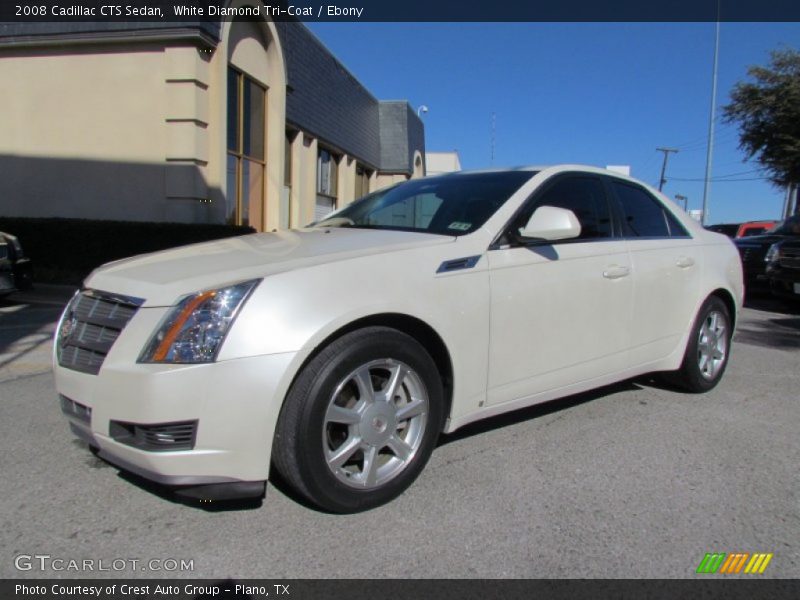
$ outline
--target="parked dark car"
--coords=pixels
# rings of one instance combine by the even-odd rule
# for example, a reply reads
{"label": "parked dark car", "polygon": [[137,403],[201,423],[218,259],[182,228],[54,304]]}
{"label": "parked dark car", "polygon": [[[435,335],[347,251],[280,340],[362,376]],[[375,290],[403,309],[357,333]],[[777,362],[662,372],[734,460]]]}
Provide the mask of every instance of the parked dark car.
{"label": "parked dark car", "polygon": [[717,224],[705,226],[707,230],[722,234],[728,236],[726,237],[735,238],[739,228],[740,224],[738,223],[724,223],[720,224]]}
{"label": "parked dark car", "polygon": [[8,244],[0,241],[0,298],[16,290],[11,261],[9,258],[9,253]]}
{"label": "parked dark car", "polygon": [[0,232],[0,243],[4,248],[5,259],[9,262],[11,271],[12,285],[13,289],[22,290],[29,289],[32,285],[33,278],[32,265],[31,260],[25,255],[21,244],[17,237],[11,234],[4,232]]}
{"label": "parked dark car", "polygon": [[770,231],[778,224],[774,221],[750,221],[742,223],[734,223],[718,224],[706,226],[708,230],[723,234],[731,238],[739,238],[760,235]]}
{"label": "parked dark car", "polygon": [[734,243],[740,252],[744,272],[745,282],[748,287],[767,287],[766,265],[765,259],[768,251],[773,244],[787,240],[800,240],[800,215],[794,215],[766,234],[735,239]]}
{"label": "parked dark car", "polygon": [[766,258],[766,274],[771,292],[776,296],[800,301],[800,236],[796,239],[789,239],[773,244],[768,251]]}

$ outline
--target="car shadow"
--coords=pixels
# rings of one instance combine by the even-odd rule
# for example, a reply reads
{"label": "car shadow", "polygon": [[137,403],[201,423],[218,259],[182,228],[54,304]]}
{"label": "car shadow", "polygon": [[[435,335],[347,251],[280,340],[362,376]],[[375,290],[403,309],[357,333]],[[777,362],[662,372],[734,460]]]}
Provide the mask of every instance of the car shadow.
{"label": "car shadow", "polygon": [[[482,420],[464,427],[450,434],[441,434],[437,446],[438,448],[453,442],[541,417],[574,407],[615,393],[640,390],[652,384],[647,379],[624,381],[586,392],[547,402],[531,407],[525,408]],[[117,470],[117,476],[128,483],[169,502],[213,513],[222,512],[252,510],[260,508],[263,504],[264,498],[204,502],[179,496],[173,488],[156,483],[132,473],[122,470],[91,452],[88,465],[93,468],[112,468]],[[304,497],[296,493],[273,466],[270,471],[267,489],[268,494],[271,487],[291,500],[312,511],[328,514],[330,511],[323,510],[307,501]],[[74,443],[89,451],[92,451],[85,442],[75,439]]]}
{"label": "car shadow", "polygon": [[117,475],[125,481],[174,504],[178,504],[212,513],[221,512],[252,510],[259,509],[263,504],[264,497],[229,500],[204,501],[180,496],[177,491],[170,487],[156,483],[129,472],[120,470]]}
{"label": "car shadow", "polygon": [[767,293],[754,293],[748,292],[745,298],[744,307],[750,309],[758,311],[784,314],[791,315],[800,315],[800,302],[792,302],[783,300],[775,297]]}
{"label": "car shadow", "polygon": [[466,438],[496,430],[555,413],[616,393],[641,390],[643,386],[639,384],[637,380],[627,380],[599,388],[546,402],[481,420],[465,426],[451,433],[441,435],[437,447],[443,446]]}
{"label": "car shadow", "polygon": [[734,342],[769,348],[774,348],[786,350],[800,350],[800,303],[793,303],[768,296],[749,296],[745,302],[745,307],[758,312],[756,318],[749,318],[745,316],[739,320],[734,338]]}
{"label": "car shadow", "polygon": [[93,469],[113,469],[117,471],[117,476],[128,483],[171,503],[201,509],[207,512],[218,512],[251,510],[260,508],[263,503],[263,498],[253,498],[234,500],[212,501],[203,501],[190,498],[181,497],[174,488],[154,482],[127,471],[122,470],[115,465],[99,457],[93,449],[85,442],[77,438],[72,440],[74,444],[87,452],[87,466]]}

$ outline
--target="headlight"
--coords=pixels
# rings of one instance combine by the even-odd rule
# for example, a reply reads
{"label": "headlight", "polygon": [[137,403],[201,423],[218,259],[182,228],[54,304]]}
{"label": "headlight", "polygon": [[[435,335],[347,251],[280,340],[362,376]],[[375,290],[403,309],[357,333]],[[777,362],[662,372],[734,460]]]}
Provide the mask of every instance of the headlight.
{"label": "headlight", "polygon": [[777,243],[770,246],[770,247],[765,256],[765,262],[769,263],[773,263],[778,261],[780,257],[780,247]]}
{"label": "headlight", "polygon": [[253,280],[218,289],[204,291],[185,297],[169,312],[147,344],[138,362],[179,363],[205,363],[214,361],[223,340],[238,312],[260,280]]}

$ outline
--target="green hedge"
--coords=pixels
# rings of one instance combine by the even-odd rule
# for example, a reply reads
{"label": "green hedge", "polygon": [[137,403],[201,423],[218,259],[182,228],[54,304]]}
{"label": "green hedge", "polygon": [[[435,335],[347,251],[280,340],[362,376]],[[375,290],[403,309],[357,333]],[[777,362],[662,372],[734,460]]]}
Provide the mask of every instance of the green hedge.
{"label": "green hedge", "polygon": [[52,218],[45,219],[0,217],[0,230],[18,236],[25,254],[31,258],[34,271],[34,281],[78,285],[96,267],[113,260],[193,243],[253,233],[252,227],[219,225],[112,221]]}

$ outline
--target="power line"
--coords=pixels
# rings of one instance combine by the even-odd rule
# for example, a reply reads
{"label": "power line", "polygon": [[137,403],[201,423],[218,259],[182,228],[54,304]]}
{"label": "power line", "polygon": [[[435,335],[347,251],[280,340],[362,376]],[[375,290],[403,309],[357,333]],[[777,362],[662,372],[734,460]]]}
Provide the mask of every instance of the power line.
{"label": "power line", "polygon": [[717,176],[715,180],[738,176],[740,175],[744,175],[761,172],[761,169],[751,169],[751,170]]}
{"label": "power line", "polygon": [[[724,175],[718,175],[711,180],[713,181],[723,181],[731,177],[737,177],[740,175],[748,175],[751,173],[760,173],[762,169],[751,169],[748,171],[740,171],[737,173],[728,173]],[[705,181],[705,178],[699,178],[673,177],[669,178],[678,181]],[[766,179],[766,177],[756,177],[756,179]]]}
{"label": "power line", "polygon": [[674,181],[693,182],[699,182],[710,181],[716,183],[736,182],[749,181],[763,181],[769,179],[766,177],[744,178],[732,179],[711,179],[707,180],[704,178],[683,178],[671,177],[670,179]]}

